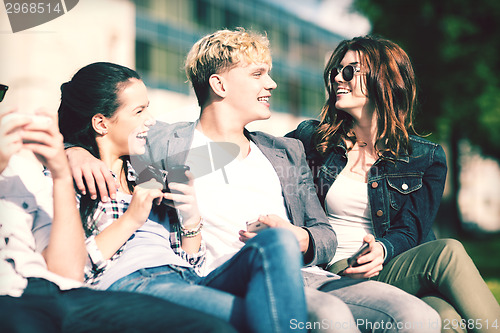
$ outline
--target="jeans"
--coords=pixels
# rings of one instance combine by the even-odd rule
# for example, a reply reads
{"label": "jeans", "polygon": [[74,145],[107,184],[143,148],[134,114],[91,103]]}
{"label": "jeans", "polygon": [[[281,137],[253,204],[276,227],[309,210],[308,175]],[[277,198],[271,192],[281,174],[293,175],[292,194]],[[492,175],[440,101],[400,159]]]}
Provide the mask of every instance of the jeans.
{"label": "jeans", "polygon": [[352,279],[345,277],[334,279],[305,273],[306,286],[315,287],[321,291],[337,297],[347,304],[353,315],[357,328],[362,332],[439,332],[441,327],[439,315],[429,306],[419,299],[395,287],[379,282],[360,279]]}
{"label": "jeans", "polygon": [[[291,332],[290,320],[306,321],[307,311],[301,272],[302,259],[297,240],[293,233],[287,230],[274,228],[262,231],[255,237],[248,241],[242,249],[230,259],[205,277],[198,277],[191,268],[168,266],[141,269],[113,283],[109,289],[114,290],[124,290],[150,294],[218,317],[228,321],[240,331],[265,332]],[[302,330],[293,330],[294,333]]]}
{"label": "jeans", "polygon": [[[452,239],[441,239],[422,244],[397,256],[386,264],[378,276],[372,279],[393,285],[413,295],[419,297],[437,311],[441,318],[443,332],[467,332],[467,327],[470,332],[478,332],[499,331],[491,324],[496,322],[500,326],[500,309],[499,305],[460,242]],[[337,272],[346,267],[346,261],[342,260],[331,266],[331,272]]]}
{"label": "jeans", "polygon": [[27,287],[21,297],[0,296],[0,332],[18,333],[81,332],[124,332],[128,333],[147,332],[228,332],[235,332],[232,327],[220,319],[150,296],[124,292],[97,291],[85,288],[81,288],[62,291],[54,284],[44,279],[29,278]]}
{"label": "jeans", "polygon": [[384,268],[376,279],[388,283],[419,297],[434,294],[447,301],[452,306],[445,307],[443,301],[439,307],[435,299],[428,301],[428,297],[423,297],[429,304],[434,305],[442,317],[443,329],[451,330],[455,327],[460,329],[460,325],[456,325],[453,320],[458,318],[458,324],[463,323],[472,332],[498,332],[498,328],[491,325],[496,321],[500,326],[500,307],[472,261],[459,241],[451,239],[441,239],[425,243],[407,251],[392,259]]}
{"label": "jeans", "polygon": [[[350,309],[344,302],[337,297],[310,287],[306,287],[305,290],[306,298],[309,314],[309,322],[304,325],[309,325],[311,333],[335,333],[339,332],[346,333],[359,333],[360,331],[357,327]],[[292,324],[297,327],[302,324],[300,323],[293,321]]]}

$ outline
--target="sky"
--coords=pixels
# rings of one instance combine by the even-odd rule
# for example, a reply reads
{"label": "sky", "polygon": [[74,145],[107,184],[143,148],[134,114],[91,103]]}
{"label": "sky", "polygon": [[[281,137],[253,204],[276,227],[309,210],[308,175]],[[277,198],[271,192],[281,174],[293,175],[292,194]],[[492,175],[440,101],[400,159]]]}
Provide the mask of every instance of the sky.
{"label": "sky", "polygon": [[326,29],[346,37],[351,38],[356,36],[368,34],[371,29],[370,21],[359,13],[351,11],[352,0],[264,0],[266,1],[281,6],[287,10],[306,20],[314,22]]}

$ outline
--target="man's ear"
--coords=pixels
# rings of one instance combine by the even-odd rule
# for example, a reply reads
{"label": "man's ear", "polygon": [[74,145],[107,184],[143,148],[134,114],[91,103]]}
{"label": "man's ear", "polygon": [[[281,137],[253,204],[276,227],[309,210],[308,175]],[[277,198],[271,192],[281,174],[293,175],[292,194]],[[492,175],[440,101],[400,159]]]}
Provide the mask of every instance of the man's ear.
{"label": "man's ear", "polygon": [[108,120],[105,116],[99,113],[92,117],[92,126],[93,128],[96,133],[101,135],[102,136],[106,135],[108,132],[108,128],[107,124]]}
{"label": "man's ear", "polygon": [[217,74],[212,74],[209,79],[209,84],[213,92],[218,96],[222,98],[226,97],[226,90],[224,84],[224,78]]}

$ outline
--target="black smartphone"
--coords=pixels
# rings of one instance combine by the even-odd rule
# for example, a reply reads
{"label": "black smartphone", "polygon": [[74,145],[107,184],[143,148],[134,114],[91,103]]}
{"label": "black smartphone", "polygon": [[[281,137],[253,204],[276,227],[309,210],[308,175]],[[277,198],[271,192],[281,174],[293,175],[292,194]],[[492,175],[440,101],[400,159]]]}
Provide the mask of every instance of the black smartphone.
{"label": "black smartphone", "polygon": [[180,166],[175,166],[167,170],[167,183],[175,182],[176,183],[182,183],[187,184],[189,180],[185,173],[186,171],[190,170],[190,167],[186,165],[178,165]]}
{"label": "black smartphone", "polygon": [[361,266],[361,265],[357,263],[358,258],[369,252],[369,245],[368,243],[364,243],[352,256],[347,259],[348,267],[356,267]]}
{"label": "black smartphone", "polygon": [[[186,171],[190,170],[190,167],[186,165],[181,165],[177,166],[173,166],[167,170],[166,181],[166,185],[163,191],[164,192],[173,193],[177,193],[175,192],[171,192],[171,191],[168,186],[169,183],[181,183],[186,184],[190,181],[189,180],[185,173],[186,173]],[[173,204],[172,200],[163,199],[162,203],[167,204]]]}

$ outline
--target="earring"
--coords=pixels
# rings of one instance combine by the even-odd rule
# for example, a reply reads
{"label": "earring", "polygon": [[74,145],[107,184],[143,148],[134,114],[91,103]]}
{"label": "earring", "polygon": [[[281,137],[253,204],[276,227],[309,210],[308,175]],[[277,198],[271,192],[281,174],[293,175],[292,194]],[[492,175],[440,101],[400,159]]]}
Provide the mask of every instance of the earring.
{"label": "earring", "polygon": [[108,130],[103,130],[101,134],[103,136],[107,134],[108,134]]}

